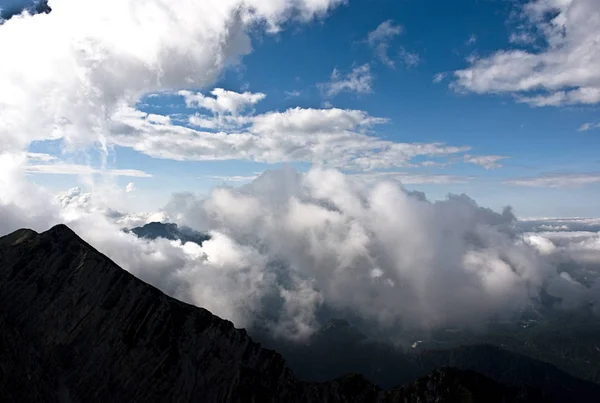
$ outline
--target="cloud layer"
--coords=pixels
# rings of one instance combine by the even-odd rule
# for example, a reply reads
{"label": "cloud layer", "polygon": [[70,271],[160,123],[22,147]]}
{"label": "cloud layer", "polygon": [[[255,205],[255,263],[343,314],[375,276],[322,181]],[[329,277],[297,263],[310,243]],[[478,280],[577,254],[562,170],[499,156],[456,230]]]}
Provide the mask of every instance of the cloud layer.
{"label": "cloud layer", "polygon": [[[478,325],[488,319],[510,316],[536,304],[540,289],[551,283],[557,295],[584,303],[587,293],[561,288],[565,279],[546,258],[546,250],[529,235],[520,236],[516,220],[509,208],[499,214],[479,206],[466,196],[451,196],[446,200],[433,203],[426,200],[423,194],[406,192],[395,182],[383,179],[369,182],[331,170],[314,169],[303,175],[286,168],[268,172],[240,189],[217,188],[204,200],[189,194],[176,196],[163,211],[171,219],[211,234],[212,239],[201,247],[160,241],[153,245],[142,244],[123,235],[87,229],[84,219],[73,222],[96,246],[140,277],[180,298],[206,308],[243,326],[266,325],[277,335],[295,338],[308,336],[317,328],[323,307],[343,315],[351,313],[381,328],[431,328],[454,325]],[[125,250],[119,243],[127,241],[131,245]]]}
{"label": "cloud layer", "polygon": [[[42,230],[57,222],[66,222],[91,244],[130,272],[177,298],[208,309],[242,327],[267,327],[276,336],[297,339],[309,337],[319,326],[326,312],[342,317],[352,315],[381,330],[429,329],[447,326],[479,326],[488,319],[508,318],[538,304],[541,287],[564,300],[567,307],[594,301],[596,279],[586,280],[578,270],[562,270],[560,264],[567,261],[576,269],[583,261],[600,263],[597,234],[587,231],[583,236],[550,230],[555,227],[570,230],[566,223],[532,223],[531,231],[522,236],[510,208],[499,213],[480,207],[465,195],[455,195],[438,202],[429,202],[422,193],[405,191],[392,177],[363,178],[317,167],[302,175],[289,167],[265,173],[241,188],[216,188],[204,199],[190,193],[176,194],[160,214],[128,215],[116,212],[126,204],[127,188],[95,189],[91,194],[75,189],[48,203],[49,195],[18,180],[10,182],[13,175],[4,173],[0,179],[11,184],[9,195],[3,193],[0,213],[15,220],[3,220],[0,229],[3,233],[25,226]],[[211,240],[200,245],[166,240],[147,241],[121,231],[124,226],[139,225],[153,220],[177,222],[211,234]],[[562,239],[569,239],[566,254],[558,255]],[[33,199],[22,197],[35,194]]]}

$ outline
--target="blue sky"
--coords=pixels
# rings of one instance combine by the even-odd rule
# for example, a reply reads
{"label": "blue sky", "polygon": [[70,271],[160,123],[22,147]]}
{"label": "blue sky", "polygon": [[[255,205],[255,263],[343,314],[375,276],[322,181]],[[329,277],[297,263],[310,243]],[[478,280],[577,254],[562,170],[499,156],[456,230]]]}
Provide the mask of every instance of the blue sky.
{"label": "blue sky", "polygon": [[[504,88],[502,83],[460,82],[454,72],[477,67],[477,60],[490,60],[500,51],[509,52],[517,49],[536,55],[551,53],[548,35],[516,42],[515,35],[523,32],[524,2],[503,1],[351,0],[347,4],[336,7],[325,18],[305,24],[287,23],[279,34],[252,32],[252,51],[241,58],[238,64],[225,69],[211,85],[190,89],[208,96],[215,87],[239,93],[265,94],[265,98],[248,106],[244,116],[255,116],[295,108],[356,110],[389,121],[368,127],[368,135],[397,143],[443,143],[448,146],[471,147],[468,151],[440,157],[425,156],[414,158],[409,165],[369,169],[350,169],[346,166],[332,166],[351,174],[386,172],[399,172],[421,178],[407,181],[406,187],[423,191],[432,199],[444,198],[447,193],[466,193],[483,205],[498,209],[511,204],[520,216],[600,216],[598,201],[600,194],[600,129],[592,127],[599,121],[598,102],[557,101],[545,106],[534,100],[525,101],[523,97],[555,95],[562,87],[568,91],[584,87],[585,83],[560,87],[542,83],[524,92]],[[68,164],[90,164],[100,170],[139,170],[152,177],[117,175],[112,177],[121,187],[133,181],[137,188],[131,208],[154,211],[165,204],[173,192],[190,191],[202,194],[223,183],[236,186],[259,173],[289,162],[301,171],[309,170],[311,163],[287,158],[269,163],[234,158],[217,161],[178,161],[173,158],[160,158],[121,143],[113,145],[103,169],[100,153],[88,148],[85,152],[65,153],[61,141],[41,140],[29,144],[29,152],[53,155]],[[171,124],[189,126],[188,117],[196,112],[211,117],[205,108],[187,108],[183,96],[163,92],[139,101],[138,110],[148,113],[171,116]],[[30,179],[58,192],[82,182],[79,175],[31,173]],[[367,89],[348,84],[344,90],[334,91],[332,83],[346,81],[354,69],[367,69]],[[493,167],[479,163],[467,163],[467,158],[479,156],[499,157]],[[388,35],[369,41],[369,34],[387,22]],[[437,176],[451,178],[435,184],[423,177]],[[421,166],[424,160],[444,164],[437,166]]]}

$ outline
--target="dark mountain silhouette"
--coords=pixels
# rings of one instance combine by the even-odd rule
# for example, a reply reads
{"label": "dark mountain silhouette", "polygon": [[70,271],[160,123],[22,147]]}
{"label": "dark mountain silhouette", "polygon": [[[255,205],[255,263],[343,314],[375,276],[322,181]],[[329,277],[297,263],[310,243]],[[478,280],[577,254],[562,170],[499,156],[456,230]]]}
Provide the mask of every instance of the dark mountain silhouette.
{"label": "dark mountain silhouette", "polygon": [[179,240],[183,243],[189,242],[193,242],[200,245],[205,241],[210,239],[210,236],[184,226],[180,227],[173,223],[152,222],[140,227],[136,227],[130,230],[140,238],[152,239],[163,238],[171,240]]}
{"label": "dark mountain silhouette", "polygon": [[[438,369],[408,385],[384,392],[360,375],[348,375],[329,382],[314,383],[299,381],[288,368],[280,355],[253,342],[246,332],[200,308],[186,304],[169,297],[123,270],[80,238],[66,226],[59,225],[41,234],[28,230],[19,230],[0,239],[0,401],[7,402],[291,402],[526,402],[550,401],[538,388],[504,386],[477,373],[448,368]],[[574,382],[556,370],[547,377],[549,382],[564,382],[578,402],[588,401],[588,394],[598,392],[594,385]],[[425,356],[426,365],[436,365],[438,358]],[[497,365],[512,364],[504,361]]]}

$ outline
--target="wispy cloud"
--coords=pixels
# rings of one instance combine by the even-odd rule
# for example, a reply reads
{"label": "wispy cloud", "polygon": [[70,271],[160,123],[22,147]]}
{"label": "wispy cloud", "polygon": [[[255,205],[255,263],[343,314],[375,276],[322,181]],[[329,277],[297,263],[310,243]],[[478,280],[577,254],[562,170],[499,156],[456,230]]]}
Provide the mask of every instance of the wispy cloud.
{"label": "wispy cloud", "polygon": [[479,156],[467,154],[463,156],[463,160],[465,163],[469,163],[481,166],[486,169],[494,169],[502,167],[501,161],[510,157],[505,156],[495,155],[481,155]]}
{"label": "wispy cloud", "polygon": [[367,182],[372,182],[377,183],[383,180],[394,181],[404,184],[443,184],[464,183],[473,179],[472,177],[468,177],[442,174],[424,174],[404,172],[375,172],[371,173],[352,174],[348,176],[351,178],[358,179]]}
{"label": "wispy cloud", "polygon": [[27,165],[25,169],[26,173],[31,174],[51,174],[74,175],[83,175],[100,174],[114,176],[136,177],[145,178],[153,177],[151,175],[140,170],[128,169],[99,169],[84,165],[60,163],[59,164],[39,165]]}
{"label": "wispy cloud", "polygon": [[447,76],[447,73],[445,72],[439,72],[434,75],[432,81],[434,83],[439,83],[443,81]]}
{"label": "wispy cloud", "polygon": [[44,153],[27,153],[28,162],[24,169],[27,174],[49,174],[72,175],[83,175],[100,174],[114,176],[137,177],[146,178],[153,176],[143,171],[132,169],[103,169],[97,168],[87,165],[67,163],[61,161],[58,157]]}
{"label": "wispy cloud", "polygon": [[43,163],[49,163],[59,161],[59,158],[55,156],[45,153],[36,153],[31,152],[27,153],[27,159],[30,161],[40,162]]}
{"label": "wispy cloud", "polygon": [[334,69],[331,75],[331,81],[327,83],[322,83],[318,86],[329,96],[334,96],[343,92],[353,92],[361,94],[370,93],[372,92],[373,75],[372,75],[369,63],[353,68],[351,72],[343,76],[338,69]]}
{"label": "wispy cloud", "polygon": [[565,173],[561,174],[548,174],[535,177],[521,178],[515,178],[502,182],[509,185],[529,187],[552,188],[560,188],[581,187],[587,185],[591,185],[600,183],[600,173]]}
{"label": "wispy cloud", "polygon": [[247,176],[241,175],[223,176],[225,175],[204,175],[199,178],[223,182],[250,182],[259,177],[260,173],[255,174]]}
{"label": "wispy cloud", "polygon": [[390,58],[388,53],[391,41],[403,32],[403,27],[400,25],[396,25],[393,20],[388,20],[383,22],[374,30],[368,33],[366,41],[373,50],[378,59],[384,64],[391,68],[395,68],[395,62]]}
{"label": "wispy cloud", "polygon": [[591,122],[590,122],[582,124],[579,128],[578,131],[583,132],[596,129],[600,129],[600,122],[594,122],[596,123]]}
{"label": "wispy cloud", "polygon": [[398,56],[401,62],[408,68],[414,67],[418,65],[421,61],[420,56],[416,53],[407,51],[404,47],[400,47],[398,54]]}
{"label": "wispy cloud", "polygon": [[514,32],[510,34],[509,41],[511,43],[524,45],[528,45],[534,43],[536,39],[534,35],[532,33],[524,32]]}

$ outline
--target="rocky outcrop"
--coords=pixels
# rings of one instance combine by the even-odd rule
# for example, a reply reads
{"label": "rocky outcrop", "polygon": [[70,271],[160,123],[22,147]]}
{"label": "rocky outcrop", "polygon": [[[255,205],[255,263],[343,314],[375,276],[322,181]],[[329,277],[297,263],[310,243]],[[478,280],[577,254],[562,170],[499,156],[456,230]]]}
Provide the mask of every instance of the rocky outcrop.
{"label": "rocky outcrop", "polygon": [[[385,392],[358,375],[348,376],[330,382],[312,383],[297,381],[280,355],[253,342],[246,332],[200,308],[175,300],[124,271],[62,224],[42,234],[29,230],[21,230],[0,239],[0,376],[0,400],[4,402],[220,402],[432,402],[517,401],[518,393],[479,375],[446,369],[439,371],[412,385]],[[481,384],[487,385],[493,395],[482,397]],[[526,395],[521,401],[533,401]]]}

